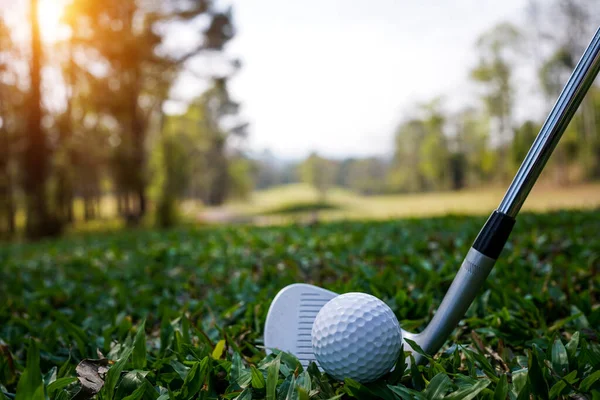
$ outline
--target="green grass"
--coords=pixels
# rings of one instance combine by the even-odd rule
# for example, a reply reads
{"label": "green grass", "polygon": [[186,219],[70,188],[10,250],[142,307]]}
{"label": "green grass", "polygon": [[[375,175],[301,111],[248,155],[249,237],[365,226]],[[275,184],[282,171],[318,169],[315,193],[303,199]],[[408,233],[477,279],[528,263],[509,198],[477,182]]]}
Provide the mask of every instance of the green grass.
{"label": "green grass", "polygon": [[[190,228],[167,231],[146,231],[74,237],[31,244],[17,244],[0,247],[0,399],[71,399],[81,389],[78,374],[98,384],[97,399],[328,399],[332,398],[385,399],[457,399],[600,398],[600,274],[600,211],[574,211],[522,215],[507,247],[481,293],[440,353],[423,366],[404,369],[401,362],[393,373],[372,384],[362,385],[352,381],[336,382],[312,367],[304,372],[293,357],[283,354],[265,355],[262,345],[262,328],[271,299],[283,286],[296,282],[314,283],[338,292],[359,291],[374,294],[390,305],[405,329],[419,331],[428,323],[486,217],[452,217],[390,221],[347,221],[306,226]],[[90,398],[89,392],[74,398]]]}

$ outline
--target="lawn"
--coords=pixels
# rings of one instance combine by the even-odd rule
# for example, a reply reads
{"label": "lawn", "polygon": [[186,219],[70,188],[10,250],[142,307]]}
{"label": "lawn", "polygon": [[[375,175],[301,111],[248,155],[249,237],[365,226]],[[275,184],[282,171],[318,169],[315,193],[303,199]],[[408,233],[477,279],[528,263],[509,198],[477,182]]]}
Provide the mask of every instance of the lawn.
{"label": "lawn", "polygon": [[335,382],[313,366],[304,372],[295,358],[276,352],[266,357],[262,344],[262,329],[271,298],[284,286],[295,282],[313,283],[338,292],[361,291],[376,295],[391,306],[404,328],[419,331],[428,323],[486,217],[457,216],[387,221],[342,221],[330,223],[263,227],[241,226],[94,234],[30,244],[3,245],[0,250],[0,398],[35,399],[88,399],[95,395],[97,399],[352,399],[457,399],[600,398],[600,211],[588,210],[522,215],[506,248],[482,292],[440,353],[420,367],[405,368],[401,358],[394,372],[371,384],[361,385],[353,381]]}
{"label": "lawn", "polygon": [[[325,203],[320,202],[314,189],[304,184],[291,184],[253,193],[249,201],[233,203],[216,211],[223,220],[227,220],[227,210],[231,220],[242,220],[246,217],[253,216],[255,222],[267,224],[306,220],[312,217],[312,211],[320,208],[319,217],[323,220],[373,219],[382,220],[392,218],[421,217],[441,216],[450,214],[473,215],[487,215],[499,205],[507,187],[491,187],[448,192],[363,196],[341,188],[333,188],[328,192]],[[545,212],[568,209],[592,209],[600,207],[600,183],[587,183],[564,188],[560,187],[539,185],[534,188],[524,205],[524,211]],[[213,210],[198,211],[188,202],[186,207],[195,211],[188,214],[211,215]],[[303,209],[307,211],[304,216],[299,211]],[[321,207],[324,203],[328,207]],[[285,213],[286,209],[292,212]]]}

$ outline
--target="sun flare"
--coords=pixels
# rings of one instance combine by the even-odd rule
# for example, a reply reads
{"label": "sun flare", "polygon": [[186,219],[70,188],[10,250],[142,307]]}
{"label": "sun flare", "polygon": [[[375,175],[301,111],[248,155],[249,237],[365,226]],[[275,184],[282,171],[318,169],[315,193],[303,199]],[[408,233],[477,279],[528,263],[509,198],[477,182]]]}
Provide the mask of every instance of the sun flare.
{"label": "sun flare", "polygon": [[64,9],[64,2],[61,0],[39,0],[38,11],[38,18],[42,37],[45,42],[55,42],[63,38],[67,31],[67,28],[61,24],[61,19]]}

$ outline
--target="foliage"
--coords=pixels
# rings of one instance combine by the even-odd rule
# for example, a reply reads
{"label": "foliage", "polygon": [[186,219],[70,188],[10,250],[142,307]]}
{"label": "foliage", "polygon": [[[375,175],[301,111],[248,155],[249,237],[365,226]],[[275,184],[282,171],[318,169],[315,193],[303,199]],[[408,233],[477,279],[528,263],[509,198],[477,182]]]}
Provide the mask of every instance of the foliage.
{"label": "foliage", "polygon": [[252,178],[252,176],[255,171],[255,166],[249,159],[241,155],[239,155],[230,159],[228,164],[228,175],[229,189],[227,194],[230,199],[247,200],[250,196],[254,188],[254,184]]}
{"label": "foliage", "polygon": [[313,186],[319,195],[320,201],[324,201],[328,190],[333,185],[336,174],[336,163],[320,156],[316,153],[313,153],[299,165],[300,173],[303,182],[307,183]]}
{"label": "foliage", "polygon": [[412,119],[400,125],[396,133],[396,142],[393,167],[390,173],[390,185],[404,191],[414,192],[424,190],[424,185],[423,178],[419,171],[414,167],[420,163],[420,154],[419,150],[426,133],[423,121],[416,119]]}
{"label": "foliage", "polygon": [[352,159],[346,164],[347,168],[347,175],[343,178],[346,186],[357,193],[365,195],[371,195],[381,193],[386,190],[386,177],[388,168],[388,164],[382,159],[375,157],[369,157],[361,159]]}
{"label": "foliage", "polygon": [[[157,200],[156,219],[157,225],[163,228],[172,226],[176,224],[178,215],[177,201],[184,193],[190,179],[190,174],[191,170],[189,154],[189,142],[165,130],[161,134],[157,148],[153,155],[153,168],[157,173],[155,193]],[[193,129],[192,132],[197,133]]]}
{"label": "foliage", "polygon": [[183,198],[194,199],[208,205],[220,205],[228,198],[245,199],[252,190],[252,183],[251,179],[252,167],[250,163],[233,143],[234,139],[243,139],[246,135],[246,124],[238,122],[232,126],[224,126],[223,120],[236,115],[239,107],[230,97],[225,79],[216,79],[204,93],[190,105],[183,115],[164,117],[162,129],[152,156],[152,170],[156,173],[154,181],[153,190],[158,201],[157,220],[162,227],[174,226],[179,200]]}
{"label": "foliage", "polygon": [[[182,72],[192,72],[190,62],[207,53],[221,64],[202,79],[224,83],[240,63],[224,56],[224,46],[235,34],[231,12],[209,1],[166,0],[159,3],[130,0],[109,0],[101,2],[86,0],[66,0],[53,6],[65,8],[62,22],[69,36],[49,43],[42,42],[37,18],[39,1],[31,0],[26,3],[30,35],[27,44],[22,39],[10,40],[22,35],[8,16],[0,16],[0,42],[2,49],[0,68],[0,190],[0,232],[14,236],[17,207],[26,209],[26,234],[31,238],[58,234],[66,224],[73,222],[75,198],[83,198],[86,221],[98,217],[99,199],[106,191],[101,182],[110,181],[109,189],[118,200],[118,214],[128,222],[140,222],[149,207],[146,190],[153,178],[147,161],[157,148],[153,133],[161,130],[165,103],[172,97],[171,90]],[[193,41],[174,49],[168,45],[173,26],[180,29],[184,24],[198,30]],[[176,204],[163,195],[159,209],[171,209]],[[58,77],[52,82],[47,82],[42,71],[53,71]],[[219,164],[223,176],[227,176],[227,167]],[[17,194],[24,199],[15,206]],[[227,114],[235,114],[236,107]]]}
{"label": "foliage", "polygon": [[485,85],[486,91],[482,98],[490,115],[499,120],[499,136],[505,136],[511,127],[514,97],[513,74],[510,58],[511,53],[515,52],[519,43],[520,33],[516,27],[507,23],[501,23],[482,35],[477,43],[481,56],[479,63],[471,72],[472,79]]}
{"label": "foliage", "polygon": [[275,155],[270,150],[264,150],[255,156],[252,161],[253,167],[253,171],[252,178],[256,189],[260,190],[284,184],[299,182],[298,169],[294,162],[285,162],[279,161]]}
{"label": "foliage", "polygon": [[23,128],[22,107],[24,100],[24,95],[18,86],[14,84],[16,72],[15,66],[8,62],[14,49],[9,30],[4,21],[0,19],[0,63],[0,191],[0,238],[9,237],[15,233],[15,202],[14,187],[16,158],[13,149],[15,145],[15,131]]}
{"label": "foliage", "polygon": [[407,330],[421,330],[430,320],[463,257],[485,220],[480,217],[452,217],[376,222],[344,222],[308,226],[199,228],[98,235],[0,247],[0,398],[34,399],[47,397],[51,399],[89,398],[96,390],[98,399],[331,399],[335,398],[384,399],[449,399],[596,398],[600,389],[600,307],[600,252],[598,211],[521,215],[511,239],[481,293],[442,351],[424,366],[403,368],[400,362],[395,371],[374,384],[362,385],[352,381],[335,382],[313,366],[304,371],[293,357],[283,354],[266,355],[261,347],[262,329],[270,301],[283,286],[296,282],[310,282],[338,292],[361,291],[374,294],[388,303]]}

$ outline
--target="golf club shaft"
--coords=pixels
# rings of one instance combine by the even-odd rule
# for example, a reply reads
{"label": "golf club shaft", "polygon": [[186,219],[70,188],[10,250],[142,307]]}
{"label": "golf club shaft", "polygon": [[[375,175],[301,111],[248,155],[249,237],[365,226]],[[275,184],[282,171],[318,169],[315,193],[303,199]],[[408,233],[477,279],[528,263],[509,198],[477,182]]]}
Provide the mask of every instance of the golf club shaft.
{"label": "golf club shaft", "polygon": [[[570,77],[505,195],[499,207],[490,217],[480,232],[432,320],[423,332],[412,337],[427,354],[433,354],[438,351],[463,317],[480,290],[499,256],[514,226],[515,218],[558,142],[600,70],[600,27]],[[421,362],[425,359],[417,354],[416,361]]]}

